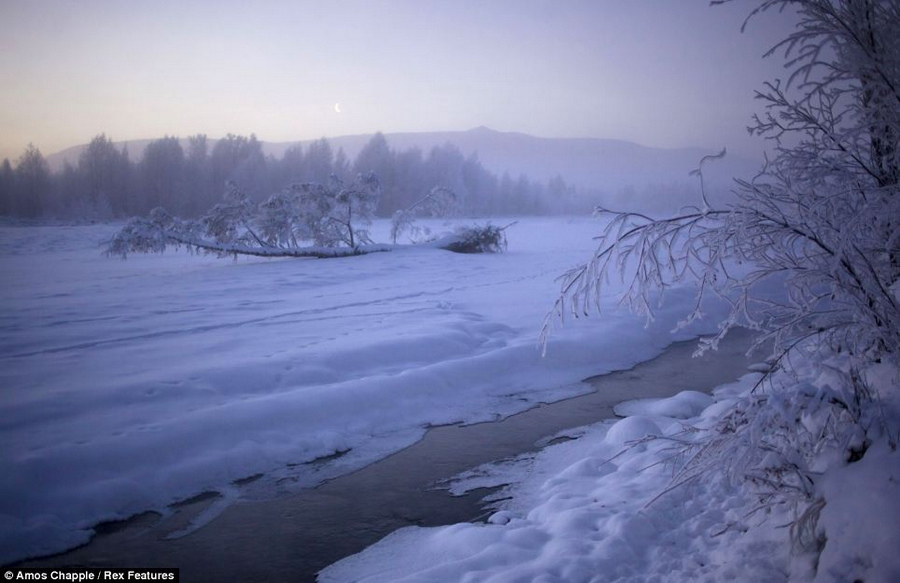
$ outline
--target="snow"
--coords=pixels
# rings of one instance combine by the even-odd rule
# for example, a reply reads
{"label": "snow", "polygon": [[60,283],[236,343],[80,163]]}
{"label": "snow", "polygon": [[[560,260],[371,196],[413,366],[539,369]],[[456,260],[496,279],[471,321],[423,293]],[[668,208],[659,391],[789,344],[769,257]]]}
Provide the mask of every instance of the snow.
{"label": "snow", "polygon": [[[333,564],[318,575],[321,583],[559,582],[757,581],[761,582],[804,581],[823,583],[858,581],[885,583],[900,580],[900,453],[889,435],[876,440],[859,463],[830,463],[817,486],[824,502],[818,528],[825,545],[820,554],[793,550],[785,526],[795,518],[786,507],[761,499],[747,482],[732,481],[725,472],[709,472],[677,486],[672,480],[683,456],[681,446],[703,436],[702,427],[751,394],[760,373],[749,373],[739,381],[716,389],[713,397],[688,391],[667,399],[646,399],[623,404],[616,412],[628,417],[568,431],[573,440],[549,446],[539,452],[483,466],[459,475],[449,488],[456,496],[479,487],[506,486],[489,497],[497,510],[486,522],[429,528],[409,527],[397,531],[362,552]],[[799,380],[780,372],[781,380],[826,389],[827,379],[806,361],[798,364]],[[883,391],[896,386],[898,370],[885,366],[872,386]],[[891,427],[900,427],[900,409],[888,404]],[[696,414],[685,419],[686,407]]]}
{"label": "snow", "polygon": [[[554,334],[545,359],[536,345],[539,327],[559,288],[553,279],[591,254],[599,224],[588,218],[524,219],[508,230],[509,253],[493,255],[459,255],[429,247],[338,259],[222,259],[178,253],[111,259],[102,256],[98,244],[118,226],[0,226],[0,388],[0,563],[59,551],[87,541],[96,522],[124,518],[149,509],[165,513],[170,504],[207,490],[222,493],[225,500],[270,496],[317,483],[368,464],[418,440],[429,425],[489,420],[589,390],[580,379],[652,358],[674,340],[712,329],[716,316],[676,335],[670,333],[692,296],[691,289],[674,289],[651,325],[621,310],[567,326]],[[526,550],[543,546],[542,537],[523,532],[512,538]],[[388,241],[388,221],[373,225],[373,240]],[[326,463],[304,463],[338,452],[348,452]],[[234,482],[262,472],[264,478],[247,485]],[[452,230],[453,224],[430,223],[433,232]]]}
{"label": "snow", "polygon": [[636,416],[628,417],[614,424],[609,430],[606,436],[606,441],[621,448],[630,442],[636,441],[648,436],[659,436],[663,435],[662,430],[654,420],[643,416],[638,415]]}
{"label": "snow", "polygon": [[[826,532],[834,534],[831,544],[826,544],[818,564],[820,575],[816,581],[865,581],[869,583],[887,583],[900,581],[900,558],[896,555],[900,545],[900,452],[892,451],[881,442],[859,462],[828,473],[823,480],[822,492],[828,502],[822,512],[821,523]],[[864,495],[860,492],[860,484],[865,484]]]}
{"label": "snow", "polygon": [[[487,582],[542,581],[546,582],[655,581],[782,581],[789,564],[782,533],[769,524],[754,530],[748,538],[744,514],[753,500],[726,480],[708,480],[667,492],[673,468],[663,461],[672,455],[672,438],[682,438],[680,425],[671,418],[638,415],[576,429],[577,439],[553,445],[513,463],[488,465],[461,476],[452,489],[457,493],[482,486],[511,484],[496,494],[498,511],[484,524],[462,524],[433,528],[409,527],[398,531],[360,553],[328,567],[318,576],[321,583],[361,582]],[[746,376],[742,384],[746,389],[754,379]],[[674,398],[692,399],[683,393]]]}
{"label": "snow", "polygon": [[684,391],[672,397],[663,399],[640,399],[624,402],[615,406],[614,410],[617,415],[625,417],[637,415],[647,415],[664,416],[681,419],[685,419],[697,416],[714,403],[713,399],[707,394],[695,391]]}

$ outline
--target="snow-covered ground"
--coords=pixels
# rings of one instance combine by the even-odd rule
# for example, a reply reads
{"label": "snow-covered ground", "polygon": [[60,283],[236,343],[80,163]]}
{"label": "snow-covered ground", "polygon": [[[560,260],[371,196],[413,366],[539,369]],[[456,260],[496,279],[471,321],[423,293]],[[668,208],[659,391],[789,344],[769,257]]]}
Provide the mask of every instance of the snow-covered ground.
{"label": "snow-covered ground", "polygon": [[[230,500],[245,492],[236,480],[263,473],[254,491],[286,481],[305,487],[380,458],[419,439],[428,425],[485,420],[589,390],[579,379],[652,358],[676,338],[670,332],[692,296],[690,290],[675,290],[651,327],[623,310],[569,325],[554,335],[545,359],[536,346],[539,327],[559,288],[554,277],[588,257],[601,226],[589,218],[524,219],[508,230],[509,252],[497,255],[460,255],[427,247],[332,260],[220,259],[183,253],[111,259],[101,256],[98,242],[114,232],[115,226],[0,226],[0,562],[59,551],[87,541],[95,523],[166,506],[203,491],[218,491]],[[328,464],[301,464],[337,452],[349,452]],[[677,337],[714,328],[714,317]],[[374,240],[387,241],[387,224],[378,223]]]}
{"label": "snow-covered ground", "polygon": [[[709,471],[683,482],[675,474],[687,456],[685,446],[699,441],[726,410],[746,396],[759,376],[758,372],[714,391],[715,398],[689,390],[667,399],[632,401],[615,408],[625,419],[600,423],[564,433],[574,439],[516,459],[487,465],[461,475],[450,490],[458,493],[485,486],[509,485],[491,497],[500,501],[486,524],[462,524],[432,528],[409,527],[397,531],[366,550],[326,568],[319,576],[320,583],[514,583],[693,582],[750,581],[761,583],[791,581],[891,583],[900,580],[900,453],[889,446],[887,436],[875,441],[861,462],[851,464],[836,458],[821,466],[820,491],[825,504],[814,528],[824,547],[821,551],[792,549],[787,526],[795,517],[787,507],[762,500],[747,482],[729,480],[727,473]],[[832,379],[805,363],[798,366],[801,382],[827,394]],[[897,380],[895,368],[872,384],[886,390]],[[822,416],[802,419],[807,426],[828,421]],[[788,386],[797,386],[797,380],[787,379]]]}

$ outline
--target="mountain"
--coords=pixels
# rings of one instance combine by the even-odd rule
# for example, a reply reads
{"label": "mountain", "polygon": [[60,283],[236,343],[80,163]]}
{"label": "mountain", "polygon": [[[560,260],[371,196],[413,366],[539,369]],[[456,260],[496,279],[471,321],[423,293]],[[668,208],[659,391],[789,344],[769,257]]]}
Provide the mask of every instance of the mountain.
{"label": "mountain", "polygon": [[[476,154],[485,167],[499,175],[507,171],[513,178],[526,173],[530,178],[545,181],[558,173],[568,182],[582,188],[603,190],[611,193],[630,187],[639,190],[656,185],[693,185],[697,179],[688,174],[696,168],[701,158],[715,152],[698,148],[683,148],[671,149],[647,147],[623,140],[588,138],[543,138],[515,132],[499,132],[482,126],[468,131],[458,131],[384,134],[390,147],[399,151],[417,147],[426,155],[434,147],[452,143],[466,155]],[[707,183],[721,188],[729,184],[733,177],[750,178],[758,168],[758,163],[738,156],[730,155],[703,168]],[[343,149],[351,161],[371,138],[371,134],[328,138],[333,150]],[[85,145],[72,147],[46,157],[52,169],[60,169],[66,161],[74,165]],[[306,146],[314,140],[295,142],[262,142],[264,152],[279,159],[288,147],[296,143]],[[139,160],[149,140],[117,142],[118,147],[126,144],[131,160]],[[216,140],[210,140],[211,148]]]}

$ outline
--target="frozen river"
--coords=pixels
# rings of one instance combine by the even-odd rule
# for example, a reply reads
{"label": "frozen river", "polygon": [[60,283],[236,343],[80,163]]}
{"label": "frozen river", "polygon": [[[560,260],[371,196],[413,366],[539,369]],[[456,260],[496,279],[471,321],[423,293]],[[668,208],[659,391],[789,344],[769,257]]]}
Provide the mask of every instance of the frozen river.
{"label": "frozen river", "polygon": [[[712,328],[716,318],[675,335],[669,332],[688,308],[691,290],[673,290],[652,325],[615,307],[611,297],[604,315],[570,323],[553,335],[546,358],[537,347],[538,329],[559,288],[554,278],[589,256],[602,225],[589,218],[524,218],[509,230],[509,252],[496,255],[460,255],[436,249],[413,248],[344,259],[318,260],[220,259],[183,253],[113,259],[103,257],[98,243],[115,231],[115,226],[0,226],[0,444],[0,563],[60,551],[89,541],[96,523],[123,519],[148,511],[165,513],[170,506],[204,492],[217,492],[222,503],[290,494],[363,467],[417,442],[430,426],[493,420],[591,390],[580,380],[595,374],[625,369],[656,356],[672,342]],[[387,223],[378,223],[374,240],[387,240]],[[341,453],[328,464],[307,463]],[[452,226],[433,222],[435,232]]]}

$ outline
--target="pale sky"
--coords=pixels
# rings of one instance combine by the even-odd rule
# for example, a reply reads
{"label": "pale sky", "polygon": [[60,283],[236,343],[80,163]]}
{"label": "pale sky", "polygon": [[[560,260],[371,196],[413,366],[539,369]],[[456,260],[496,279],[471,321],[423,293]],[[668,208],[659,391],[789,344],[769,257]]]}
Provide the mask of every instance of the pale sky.
{"label": "pale sky", "polygon": [[758,105],[751,97],[762,81],[784,74],[780,59],[762,59],[762,53],[790,30],[790,17],[773,13],[754,21],[742,36],[740,26],[752,2],[709,8],[707,0],[293,0],[0,0],[0,157],[17,158],[30,141],[47,154],[84,142],[103,131],[115,141],[206,133],[212,138],[255,132],[262,141],[287,141],[358,133],[471,129],[480,125],[541,136],[618,138],[659,147],[700,146],[756,154],[762,143],[748,138],[745,128]]}

